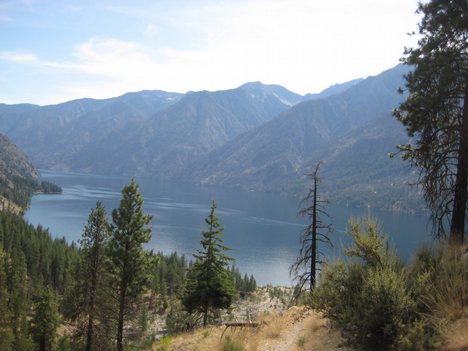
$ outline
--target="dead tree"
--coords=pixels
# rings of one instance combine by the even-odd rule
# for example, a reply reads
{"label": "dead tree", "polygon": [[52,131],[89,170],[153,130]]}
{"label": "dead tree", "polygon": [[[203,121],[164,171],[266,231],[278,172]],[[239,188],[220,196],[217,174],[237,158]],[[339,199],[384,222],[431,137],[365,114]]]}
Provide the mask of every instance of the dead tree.
{"label": "dead tree", "polygon": [[299,255],[290,269],[290,274],[297,283],[296,288],[296,294],[298,295],[304,290],[304,286],[309,282],[309,288],[311,292],[316,284],[316,272],[320,270],[320,267],[323,263],[323,252],[318,249],[319,243],[333,246],[329,236],[331,232],[331,225],[322,223],[322,216],[329,217],[325,210],[325,205],[329,202],[319,197],[318,191],[320,180],[318,174],[322,161],[315,166],[315,171],[307,175],[312,181],[312,186],[308,191],[307,195],[301,200],[298,216],[310,218],[310,223],[303,230],[300,238],[301,244]]}

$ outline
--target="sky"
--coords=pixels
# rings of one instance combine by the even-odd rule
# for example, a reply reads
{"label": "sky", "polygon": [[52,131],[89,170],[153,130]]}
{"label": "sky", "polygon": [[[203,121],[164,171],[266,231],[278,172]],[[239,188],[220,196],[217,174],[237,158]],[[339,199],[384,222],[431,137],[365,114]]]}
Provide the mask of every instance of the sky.
{"label": "sky", "polygon": [[414,47],[418,38],[407,34],[416,30],[421,16],[416,14],[417,0],[143,0],[0,0],[0,103],[17,103],[54,104],[83,97],[107,98],[134,91],[155,89],[176,92],[231,89],[251,81],[281,85],[299,94],[317,93],[331,85],[377,74],[398,64],[405,46]]}

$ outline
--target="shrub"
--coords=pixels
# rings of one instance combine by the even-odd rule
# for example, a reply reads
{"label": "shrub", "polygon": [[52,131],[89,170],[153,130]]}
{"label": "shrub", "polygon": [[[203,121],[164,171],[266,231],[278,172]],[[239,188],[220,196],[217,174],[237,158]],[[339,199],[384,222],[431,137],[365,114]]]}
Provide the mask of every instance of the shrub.
{"label": "shrub", "polygon": [[417,319],[411,324],[404,326],[400,332],[395,342],[396,349],[402,351],[423,351],[431,349],[438,349],[439,344],[437,334],[435,334],[431,326],[426,320],[422,319]]}
{"label": "shrub", "polygon": [[322,311],[341,328],[349,343],[366,350],[378,349],[383,350],[391,348],[401,350],[414,351],[436,349],[440,346],[443,326],[458,318],[468,317],[468,259],[465,247],[451,245],[443,243],[435,250],[424,247],[417,251],[414,261],[409,267],[405,267],[388,247],[385,239],[381,234],[375,221],[371,220],[366,222],[351,221],[349,234],[353,240],[352,246],[343,250],[350,258],[346,261],[339,261],[325,268],[320,277],[320,284],[311,297],[312,306]]}
{"label": "shrub", "polygon": [[455,245],[443,244],[435,254],[434,262],[430,274],[431,282],[429,291],[423,296],[424,302],[431,308],[433,316],[437,318],[454,319],[468,317],[468,258],[462,246]]}
{"label": "shrub", "polygon": [[166,325],[168,333],[175,333],[187,331],[192,329],[196,326],[197,322],[195,316],[191,314],[184,310],[180,304],[176,303],[171,306],[171,308],[166,317]]}
{"label": "shrub", "polygon": [[163,336],[160,340],[158,346],[157,351],[168,351],[170,347],[171,341],[170,337],[166,336]]}
{"label": "shrub", "polygon": [[351,221],[349,234],[353,240],[353,245],[343,251],[352,259],[333,264],[325,269],[320,278],[320,285],[313,293],[311,301],[314,307],[323,311],[326,316],[334,321],[342,330],[349,343],[360,347],[365,350],[384,350],[396,345],[397,339],[407,331],[414,333],[415,329],[407,328],[418,318],[416,301],[412,290],[408,283],[408,271],[398,259],[395,253],[389,249],[386,240],[380,233],[377,223],[373,219],[366,222]]}
{"label": "shrub", "polygon": [[220,351],[244,351],[244,347],[241,341],[232,339],[229,335],[224,341],[221,347]]}
{"label": "shrub", "polygon": [[353,262],[346,264],[341,262],[326,269],[322,278],[319,288],[314,292],[312,301],[315,307],[323,311],[325,315],[337,323],[350,343],[371,350],[388,348],[393,344],[401,329],[406,323],[414,317],[412,312],[414,303],[409,292],[406,288],[406,278],[402,271],[395,270],[392,266],[384,266],[371,269],[361,264]]}
{"label": "shrub", "polygon": [[307,339],[305,335],[301,335],[298,339],[296,343],[297,346],[301,348],[305,346]]}

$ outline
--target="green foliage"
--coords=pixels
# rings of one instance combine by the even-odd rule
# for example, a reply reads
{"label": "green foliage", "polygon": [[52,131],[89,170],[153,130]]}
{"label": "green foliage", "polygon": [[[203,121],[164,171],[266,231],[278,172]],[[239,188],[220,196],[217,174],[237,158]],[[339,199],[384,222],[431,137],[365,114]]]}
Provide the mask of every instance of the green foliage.
{"label": "green foliage", "polygon": [[171,338],[168,336],[164,336],[160,339],[157,350],[155,351],[169,351],[170,346],[171,342]]}
{"label": "green foliage", "polygon": [[238,268],[232,265],[230,269],[230,273],[233,281],[234,286],[236,290],[239,294],[241,298],[246,296],[247,294],[255,291],[257,287],[257,283],[253,275],[248,276],[245,272],[243,277]]}
{"label": "green foliage", "polygon": [[467,39],[468,27],[466,16],[468,12],[468,2],[453,0],[433,0],[428,2],[420,2],[418,12],[424,15],[419,25],[418,47],[405,50],[403,61],[415,69],[406,75],[406,85],[409,95],[394,114],[406,127],[409,136],[414,138],[414,143],[399,146],[404,158],[420,170],[420,182],[435,225],[436,234],[443,237],[447,232],[446,224],[450,224],[451,238],[463,244],[464,228],[466,219],[468,164],[468,107],[466,103],[468,96],[468,59],[466,53],[468,49]]}
{"label": "green foliage", "polygon": [[112,212],[112,235],[110,239],[110,246],[109,253],[110,259],[109,270],[111,274],[114,285],[113,291],[115,291],[118,303],[117,330],[117,351],[123,351],[123,342],[124,322],[130,303],[135,301],[142,293],[149,283],[150,271],[151,267],[149,254],[143,249],[143,244],[148,242],[151,237],[151,228],[148,226],[153,216],[143,214],[143,199],[140,194],[138,185],[134,180],[122,189],[122,197],[119,207]]}
{"label": "green foliage", "polygon": [[234,339],[229,336],[227,336],[224,340],[221,347],[220,351],[244,351],[245,347],[244,349],[243,343],[240,340]]}
{"label": "green foliage", "polygon": [[425,320],[421,319],[416,319],[411,323],[407,325],[403,326],[400,332],[395,341],[395,349],[405,351],[423,351],[431,349],[438,350],[439,343],[432,327]]}
{"label": "green foliage", "polygon": [[[2,320],[7,321],[7,329],[0,328],[0,333],[5,332],[5,336],[2,341],[9,339],[8,343],[14,350],[33,351],[34,345],[30,335],[35,331],[28,324],[33,311],[31,297],[43,295],[43,286],[47,286],[51,289],[60,294],[65,290],[67,285],[70,280],[71,268],[77,260],[77,249],[67,244],[64,239],[52,239],[49,233],[40,226],[36,228],[30,225],[22,217],[6,212],[0,212],[0,247],[3,247],[0,269],[0,279],[5,279],[0,285],[0,291],[6,291],[7,301],[7,310],[4,314],[0,311],[0,325]],[[52,307],[58,309],[57,301],[52,301]],[[0,297],[0,310],[2,309],[2,297]],[[35,342],[39,342],[36,337]]]}
{"label": "green foliage", "polygon": [[381,235],[381,230],[376,220],[371,218],[365,220],[351,219],[348,224],[349,227],[348,234],[353,241],[353,246],[344,249],[343,251],[347,256],[360,258],[367,266],[375,268],[395,264],[399,264],[398,259],[394,253],[395,252],[389,251],[387,239]]}
{"label": "green foliage", "polygon": [[22,217],[6,212],[0,212],[0,243],[6,252],[12,254],[23,252],[26,262],[27,273],[30,280],[29,282],[34,290],[38,285],[50,285],[60,293],[63,292],[69,278],[69,274],[74,263],[78,258],[78,252],[75,246],[67,244],[66,239],[52,239],[48,231],[39,226],[36,228],[26,222]]}
{"label": "green foliage", "polygon": [[[398,260],[395,254],[387,249],[387,245],[374,220],[370,220],[365,223],[353,221],[350,224],[350,236],[354,239],[353,247],[344,250],[347,255],[354,258],[347,262],[338,262],[327,267],[321,276],[320,286],[312,295],[312,305],[321,310],[341,328],[350,343],[358,346],[365,350],[381,350],[390,349],[398,343],[402,348],[422,333],[430,334],[432,331],[420,327],[417,299],[409,281],[410,273]],[[424,346],[421,350],[430,346],[427,342],[428,338],[418,338]],[[409,346],[404,348],[410,350]]]}
{"label": "green foliage", "polygon": [[166,316],[166,328],[169,333],[177,333],[187,331],[193,329],[197,322],[197,318],[192,314],[188,313],[179,303],[174,302],[171,306]]}
{"label": "green foliage", "polygon": [[466,317],[467,313],[466,308],[468,305],[468,261],[466,252],[464,246],[442,243],[435,252],[431,252],[427,249],[423,249],[418,252],[417,258],[411,267],[411,272],[415,286],[418,290],[420,297],[421,309],[426,313],[430,312],[432,317],[438,320],[444,319],[449,320]]}
{"label": "green foliage", "polygon": [[13,345],[15,350],[26,350],[31,349],[31,341],[28,334],[27,317],[29,310],[30,300],[27,282],[28,278],[27,273],[26,260],[23,252],[20,250],[14,249],[11,254],[8,267],[8,280],[9,308],[11,315],[11,327],[13,331],[14,338]]}
{"label": "green foliage", "polygon": [[3,135],[0,135],[0,209],[8,210],[8,203],[6,206],[2,197],[17,205],[24,211],[28,206],[30,199],[33,194],[37,190],[39,186],[37,182],[38,173],[23,153]]}
{"label": "green foliage", "polygon": [[164,296],[173,296],[182,294],[184,289],[185,276],[188,265],[188,263],[184,255],[180,256],[175,252],[169,255],[165,255],[161,252],[159,252],[154,256],[154,261],[156,262],[154,270],[152,273],[151,282],[151,288],[156,292]]}
{"label": "green foliage", "polygon": [[44,288],[41,294],[36,299],[34,305],[34,314],[31,323],[31,329],[33,338],[37,345],[37,349],[40,351],[47,351],[55,349],[55,343],[57,334],[57,330],[60,321],[59,318],[56,294],[49,288]]}
{"label": "green foliage", "polygon": [[299,335],[298,341],[297,339],[296,345],[301,348],[305,346],[307,339],[305,335],[301,335],[300,337]]}
{"label": "green foliage", "polygon": [[26,209],[29,205],[32,195],[36,192],[39,187],[35,179],[12,174],[8,175],[7,173],[8,180],[0,176],[0,196],[1,196],[11,201],[19,206],[23,209]]}
{"label": "green foliage", "polygon": [[229,249],[222,244],[223,240],[219,237],[223,230],[215,213],[216,205],[213,200],[209,216],[204,220],[208,226],[208,230],[202,233],[202,237],[201,244],[203,249],[198,251],[195,255],[196,260],[192,268],[188,271],[186,288],[183,298],[183,304],[189,313],[196,312],[202,313],[203,317],[203,325],[208,324],[208,315],[210,312],[218,309],[229,308],[233,300],[235,291],[232,279],[228,267],[232,258],[228,257],[223,252]]}
{"label": "green foliage", "polygon": [[143,199],[140,194],[138,185],[134,180],[130,184],[122,189],[122,197],[119,207],[112,211],[112,235],[110,239],[110,263],[109,267],[115,278],[116,285],[119,285],[125,295],[129,297],[137,297],[143,290],[148,282],[148,256],[143,248],[143,244],[148,242],[151,238],[151,229],[148,225],[152,219],[152,215],[145,215],[143,211]]}
{"label": "green foliage", "polygon": [[73,351],[75,350],[69,337],[67,336],[64,336],[60,337],[57,343],[57,351]]}
{"label": "green foliage", "polygon": [[3,350],[7,351],[11,350],[12,340],[13,342],[13,336],[12,331],[10,327],[10,312],[8,306],[9,295],[7,289],[7,271],[5,270],[6,256],[3,251],[2,247],[0,245],[0,350],[3,351]]}
{"label": "green foliage", "polygon": [[468,262],[464,246],[443,244],[434,250],[424,247],[420,249],[411,265],[405,267],[388,247],[374,220],[364,222],[351,221],[350,226],[350,234],[354,241],[351,247],[343,250],[351,259],[334,263],[326,268],[320,278],[320,285],[312,295],[311,304],[321,310],[341,328],[349,343],[366,350],[380,349],[421,350],[437,349],[440,345],[444,325],[447,321],[467,317],[468,293]]}
{"label": "green foliage", "polygon": [[116,308],[113,299],[108,299],[111,295],[110,289],[110,274],[108,270],[108,257],[107,253],[110,235],[110,229],[105,210],[101,203],[97,201],[96,208],[91,210],[80,241],[80,258],[73,275],[73,282],[65,295],[65,316],[76,323],[76,331],[74,337],[76,343],[85,344],[84,349],[89,350],[102,350],[109,349],[111,337],[110,332],[113,325],[110,311]]}
{"label": "green foliage", "polygon": [[61,194],[62,192],[62,188],[59,186],[51,182],[45,181],[41,181],[40,188],[43,193],[48,194]]}

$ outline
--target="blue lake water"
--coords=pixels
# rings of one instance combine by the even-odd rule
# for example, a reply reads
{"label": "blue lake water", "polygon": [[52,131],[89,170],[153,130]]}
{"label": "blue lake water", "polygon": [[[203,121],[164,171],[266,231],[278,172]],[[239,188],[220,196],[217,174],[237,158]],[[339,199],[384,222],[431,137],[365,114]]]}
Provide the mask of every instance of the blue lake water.
{"label": "blue lake water", "polygon": [[[299,200],[292,198],[287,198],[276,194],[247,192],[229,189],[162,182],[149,179],[136,179],[140,185],[140,190],[145,200],[144,207],[145,212],[154,215],[152,240],[146,247],[167,253],[176,252],[190,256],[199,248],[200,232],[206,229],[204,219],[208,214],[212,198],[218,203],[217,214],[224,229],[223,236],[226,245],[232,249],[228,254],[236,259],[236,264],[243,273],[253,274],[260,285],[269,283],[290,286],[289,268],[297,256],[299,248],[299,235],[307,222],[296,216]],[[37,195],[33,197],[30,208],[25,216],[30,223],[48,228],[54,237],[64,237],[70,242],[79,240],[89,213],[97,201],[102,201],[110,217],[111,211],[119,205],[121,188],[131,181],[127,178],[101,176],[95,175],[42,171],[43,179],[54,182],[63,188],[63,195]],[[408,260],[414,250],[424,242],[430,242],[431,238],[426,216],[382,212],[371,209],[358,209],[342,206],[330,205],[327,209],[331,217],[327,223],[331,223],[334,230],[332,237],[334,244],[334,249],[323,248],[324,253],[331,259],[340,255],[342,245],[347,245],[349,241],[345,233],[349,217],[374,216],[380,221],[384,233],[388,235],[402,258]]]}

